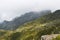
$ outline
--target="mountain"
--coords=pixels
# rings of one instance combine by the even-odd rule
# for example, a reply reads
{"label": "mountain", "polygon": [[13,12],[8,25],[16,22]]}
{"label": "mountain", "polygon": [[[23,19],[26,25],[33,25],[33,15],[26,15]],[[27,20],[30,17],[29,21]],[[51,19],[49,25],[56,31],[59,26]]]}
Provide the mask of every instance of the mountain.
{"label": "mountain", "polygon": [[44,10],[46,11],[36,12],[32,12],[26,13],[23,15],[19,17],[17,17],[11,21],[5,21],[1,24],[0,25],[0,29],[9,30],[13,30],[17,29],[17,28],[25,23],[36,19],[44,15],[51,13],[51,11],[49,10]]}
{"label": "mountain", "polygon": [[[4,33],[4,35],[2,34],[2,36],[0,36],[0,40],[41,40],[41,36],[43,36],[43,35],[50,35],[50,34],[60,34],[60,10],[56,10],[55,12],[51,13],[50,14],[44,15],[34,20],[28,22],[23,24],[23,25],[20,26],[15,30],[12,31],[12,30],[4,30],[2,31],[2,30],[0,30],[1,33]],[[5,32],[5,33],[4,32]]]}

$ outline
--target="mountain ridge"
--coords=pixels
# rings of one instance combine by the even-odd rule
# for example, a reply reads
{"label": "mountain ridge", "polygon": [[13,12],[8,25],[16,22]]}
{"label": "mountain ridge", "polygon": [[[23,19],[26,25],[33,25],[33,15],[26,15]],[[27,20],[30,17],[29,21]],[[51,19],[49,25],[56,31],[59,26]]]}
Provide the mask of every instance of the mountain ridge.
{"label": "mountain ridge", "polygon": [[18,26],[19,26],[25,23],[36,19],[44,15],[51,13],[51,11],[49,10],[45,11],[39,12],[30,12],[25,14],[21,16],[16,18],[9,22],[10,21],[4,21],[0,26],[1,26],[0,29],[10,30],[14,30],[18,28]]}
{"label": "mountain ridge", "polygon": [[[4,31],[6,30],[2,31],[4,32],[0,31],[5,34],[5,35],[4,35],[1,37],[0,38],[1,40],[5,39],[3,40],[41,40],[41,36],[46,35],[56,34],[60,34],[60,12],[56,12],[57,10],[55,12],[48,14],[38,18],[38,19],[33,20],[23,24],[24,25],[19,26],[16,30],[10,31]],[[5,33],[5,32],[6,32],[7,33]]]}

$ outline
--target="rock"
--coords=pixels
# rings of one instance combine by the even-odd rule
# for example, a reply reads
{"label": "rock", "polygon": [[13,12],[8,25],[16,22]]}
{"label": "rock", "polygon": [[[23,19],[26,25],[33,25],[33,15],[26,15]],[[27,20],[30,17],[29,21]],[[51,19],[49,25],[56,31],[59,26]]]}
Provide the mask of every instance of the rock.
{"label": "rock", "polygon": [[41,40],[52,40],[52,39],[57,37],[59,35],[60,35],[60,34],[52,34],[50,35],[45,35],[41,36]]}

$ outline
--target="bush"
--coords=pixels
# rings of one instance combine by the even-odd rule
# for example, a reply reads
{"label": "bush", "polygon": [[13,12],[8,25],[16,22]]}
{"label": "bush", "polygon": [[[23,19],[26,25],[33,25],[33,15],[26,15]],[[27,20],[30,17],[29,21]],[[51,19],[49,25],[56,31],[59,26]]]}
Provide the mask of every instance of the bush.
{"label": "bush", "polygon": [[18,40],[18,38],[20,38],[21,33],[19,32],[17,32],[13,34],[9,37],[11,37],[10,40]]}

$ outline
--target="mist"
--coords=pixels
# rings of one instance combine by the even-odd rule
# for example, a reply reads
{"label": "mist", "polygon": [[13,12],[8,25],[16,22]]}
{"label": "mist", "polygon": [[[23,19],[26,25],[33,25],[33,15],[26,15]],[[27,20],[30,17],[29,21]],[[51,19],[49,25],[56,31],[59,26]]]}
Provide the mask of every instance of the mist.
{"label": "mist", "polygon": [[10,21],[11,20],[16,17],[21,16],[21,15],[27,13],[25,12],[36,11],[46,10],[50,10],[54,11],[58,9],[60,9],[60,5],[58,4],[60,4],[60,0],[0,0],[0,22],[6,20]]}

